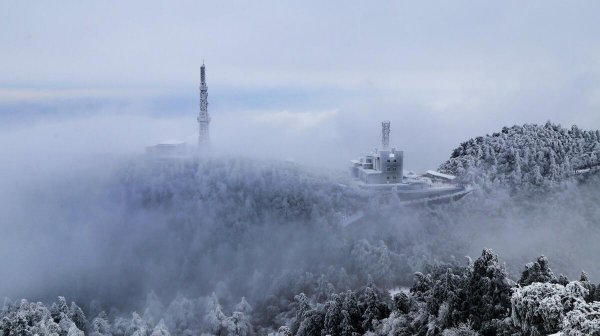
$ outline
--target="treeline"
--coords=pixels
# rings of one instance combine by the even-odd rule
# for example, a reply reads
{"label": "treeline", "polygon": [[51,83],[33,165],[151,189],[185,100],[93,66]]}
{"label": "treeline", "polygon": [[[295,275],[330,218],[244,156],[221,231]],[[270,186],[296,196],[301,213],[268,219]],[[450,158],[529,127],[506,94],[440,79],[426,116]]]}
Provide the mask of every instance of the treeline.
{"label": "treeline", "polygon": [[[288,305],[262,312],[255,310],[244,298],[227,310],[221,305],[216,295],[194,299],[178,296],[166,307],[154,293],[149,294],[142,314],[133,313],[128,317],[119,316],[117,312],[96,312],[92,303],[87,314],[75,303],[68,304],[63,297],[49,307],[42,303],[5,301],[0,313],[0,335],[74,336],[79,335],[157,336],[176,335],[232,335],[311,336],[334,335],[346,336],[363,335],[543,335],[561,332],[565,335],[600,335],[600,285],[592,284],[583,271],[580,280],[570,281],[564,276],[555,276],[544,257],[527,264],[518,282],[511,280],[502,264],[491,250],[484,250],[481,256],[467,265],[450,264],[430,266],[422,273],[415,273],[413,286],[390,293],[370,283],[357,289],[336,292],[332,284],[314,283],[307,293],[298,293]],[[264,320],[262,315],[267,314],[281,325],[260,325]]]}
{"label": "treeline", "polygon": [[600,335],[600,288],[589,281],[586,274],[582,273],[580,281],[570,281],[564,276],[555,277],[544,256],[526,266],[518,282],[511,280],[496,255],[489,250],[484,250],[481,256],[468,266],[447,265],[430,267],[425,273],[416,273],[413,286],[408,291],[401,291],[390,298],[388,294],[370,285],[355,291],[333,294],[324,301],[310,300],[301,294],[297,296],[294,308],[296,313],[291,324],[280,328],[279,335],[339,335],[350,336],[355,334],[380,335],[541,335],[562,332],[566,335]]}
{"label": "treeline", "polygon": [[586,131],[574,126],[570,129],[563,128],[559,125],[548,122],[544,125],[526,124],[522,126],[505,127],[499,132],[489,135],[476,137],[464,142],[452,152],[450,159],[440,166],[440,171],[460,176],[463,181],[470,182],[475,182],[484,187],[504,186],[508,185],[514,188],[534,186],[550,186],[573,174],[575,170],[588,168],[600,165],[600,131]]}

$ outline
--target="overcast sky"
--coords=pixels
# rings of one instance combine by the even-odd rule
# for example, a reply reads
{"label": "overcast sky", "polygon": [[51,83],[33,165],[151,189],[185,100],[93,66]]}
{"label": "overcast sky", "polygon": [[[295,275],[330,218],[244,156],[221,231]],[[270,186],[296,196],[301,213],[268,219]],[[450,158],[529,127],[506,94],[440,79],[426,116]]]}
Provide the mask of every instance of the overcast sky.
{"label": "overcast sky", "polygon": [[[214,142],[225,147],[237,147],[241,152],[262,151],[319,164],[310,151],[320,154],[335,152],[331,160],[340,165],[352,156],[377,145],[380,120],[392,120],[392,142],[406,151],[406,166],[416,169],[436,168],[463,139],[496,131],[506,125],[551,121],[567,126],[574,124],[586,129],[600,129],[600,1],[436,1],[432,2],[378,1],[80,1],[43,2],[7,1],[0,4],[0,118],[12,136],[24,133],[31,122],[41,122],[60,114],[62,120],[77,115],[79,133],[64,128],[65,140],[81,136],[81,127],[93,129],[99,117],[104,131],[90,143],[103,143],[103,139],[126,139],[131,148],[161,137],[193,139],[196,128],[198,68],[204,59],[207,65]],[[146,119],[129,125],[133,130],[122,134],[124,114]],[[22,118],[29,124],[11,122]]]}

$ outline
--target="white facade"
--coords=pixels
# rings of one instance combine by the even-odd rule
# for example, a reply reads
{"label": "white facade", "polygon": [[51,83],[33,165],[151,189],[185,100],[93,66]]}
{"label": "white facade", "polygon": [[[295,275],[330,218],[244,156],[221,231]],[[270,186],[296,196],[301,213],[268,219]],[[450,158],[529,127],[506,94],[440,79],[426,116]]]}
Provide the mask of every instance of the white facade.
{"label": "white facade", "polygon": [[403,151],[397,151],[394,147],[390,150],[378,150],[359,159],[359,160],[352,160],[352,170],[353,176],[367,184],[378,184],[403,183]]}

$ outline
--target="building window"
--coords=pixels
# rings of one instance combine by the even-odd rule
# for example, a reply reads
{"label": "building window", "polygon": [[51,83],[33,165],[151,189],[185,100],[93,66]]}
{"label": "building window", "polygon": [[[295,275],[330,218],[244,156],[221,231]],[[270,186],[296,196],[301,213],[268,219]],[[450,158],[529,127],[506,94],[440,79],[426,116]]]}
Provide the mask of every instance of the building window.
{"label": "building window", "polygon": [[387,179],[389,180],[390,178],[388,175]]}
{"label": "building window", "polygon": [[396,158],[395,160],[394,158],[393,162],[397,162]]}
{"label": "building window", "polygon": [[388,162],[390,162],[389,158],[387,161]]}

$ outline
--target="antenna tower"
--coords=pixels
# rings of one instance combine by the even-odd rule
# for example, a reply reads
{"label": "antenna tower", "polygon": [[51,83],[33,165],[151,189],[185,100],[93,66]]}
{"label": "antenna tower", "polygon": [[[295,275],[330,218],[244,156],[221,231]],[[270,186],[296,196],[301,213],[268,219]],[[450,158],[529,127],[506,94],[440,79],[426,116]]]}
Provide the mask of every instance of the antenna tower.
{"label": "antenna tower", "polygon": [[390,121],[383,121],[382,124],[382,136],[381,134],[382,140],[382,146],[383,150],[387,150],[389,147],[390,124]]}
{"label": "antenna tower", "polygon": [[206,81],[205,67],[204,62],[200,68],[200,85],[199,89],[200,91],[199,106],[200,110],[197,119],[199,126],[199,132],[198,143],[199,147],[205,147],[209,142],[209,131],[210,117],[207,110],[208,102],[208,95]]}

